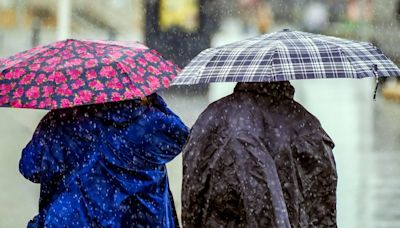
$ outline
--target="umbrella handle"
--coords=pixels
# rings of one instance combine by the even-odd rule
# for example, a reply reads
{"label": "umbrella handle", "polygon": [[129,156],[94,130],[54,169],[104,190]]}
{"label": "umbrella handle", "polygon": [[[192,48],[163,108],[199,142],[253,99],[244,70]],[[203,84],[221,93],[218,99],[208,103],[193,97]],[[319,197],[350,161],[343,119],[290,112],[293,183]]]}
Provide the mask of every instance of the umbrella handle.
{"label": "umbrella handle", "polygon": [[378,69],[378,68],[377,64],[373,64],[373,65],[372,69],[375,76],[375,80],[376,84],[374,93],[373,98],[374,101],[376,101],[376,96],[379,84]]}
{"label": "umbrella handle", "polygon": [[376,80],[376,84],[374,93],[373,98],[374,101],[376,101],[376,96],[379,84],[379,80]]}

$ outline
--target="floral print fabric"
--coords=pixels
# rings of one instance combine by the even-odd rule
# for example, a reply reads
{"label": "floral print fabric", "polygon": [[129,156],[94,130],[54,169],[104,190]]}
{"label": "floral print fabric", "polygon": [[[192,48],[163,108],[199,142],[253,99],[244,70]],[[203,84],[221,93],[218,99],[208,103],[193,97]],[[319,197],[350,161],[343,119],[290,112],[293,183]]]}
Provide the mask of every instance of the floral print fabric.
{"label": "floral print fabric", "polygon": [[7,58],[0,58],[0,106],[6,107],[48,109],[57,109],[89,104],[93,104],[139,98],[147,96],[160,89],[169,87],[171,80],[179,73],[180,69],[170,61],[166,60],[156,52],[137,42],[107,41],[94,41],[69,39],[46,45],[36,47]]}

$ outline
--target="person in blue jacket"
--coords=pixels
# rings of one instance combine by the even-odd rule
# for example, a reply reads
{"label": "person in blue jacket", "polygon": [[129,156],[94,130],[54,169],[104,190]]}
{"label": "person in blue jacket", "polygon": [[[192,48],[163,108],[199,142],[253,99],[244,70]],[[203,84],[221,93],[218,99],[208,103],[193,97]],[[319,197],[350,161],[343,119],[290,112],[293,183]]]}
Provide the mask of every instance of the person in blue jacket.
{"label": "person in blue jacket", "polygon": [[84,106],[50,111],[40,122],[31,140],[23,151],[20,163],[20,171],[24,177],[35,183],[41,183],[39,214],[29,222],[28,227],[178,227],[173,200],[169,188],[166,164],[180,153],[189,132],[188,128],[184,124],[166,105],[162,98],[155,93],[144,99]]}

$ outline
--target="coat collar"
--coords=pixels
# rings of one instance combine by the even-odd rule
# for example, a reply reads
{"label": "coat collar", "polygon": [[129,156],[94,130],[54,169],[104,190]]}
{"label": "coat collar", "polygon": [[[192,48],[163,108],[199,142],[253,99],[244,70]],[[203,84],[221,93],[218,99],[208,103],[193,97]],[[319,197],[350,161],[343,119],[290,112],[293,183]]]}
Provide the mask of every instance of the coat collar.
{"label": "coat collar", "polygon": [[286,98],[293,99],[294,94],[295,90],[293,86],[287,81],[282,81],[284,82],[241,82],[237,83],[236,88],[235,86],[234,92],[251,92],[266,95],[264,96],[269,96],[279,98]]}

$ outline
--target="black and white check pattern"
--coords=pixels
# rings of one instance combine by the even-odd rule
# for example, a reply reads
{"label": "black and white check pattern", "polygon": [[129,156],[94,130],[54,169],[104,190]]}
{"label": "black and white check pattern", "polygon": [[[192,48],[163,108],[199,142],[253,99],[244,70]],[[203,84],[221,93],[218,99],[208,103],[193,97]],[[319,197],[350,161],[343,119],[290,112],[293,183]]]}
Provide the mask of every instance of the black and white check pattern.
{"label": "black and white check pattern", "polygon": [[173,85],[181,85],[218,82],[241,82],[284,81],[298,79],[337,78],[355,78],[374,77],[373,65],[377,66],[377,72],[378,77],[400,76],[400,69],[377,48],[367,42],[359,42],[333,37],[297,31],[284,30],[282,31],[255,37],[218,47],[206,49],[193,59],[173,81]]}

